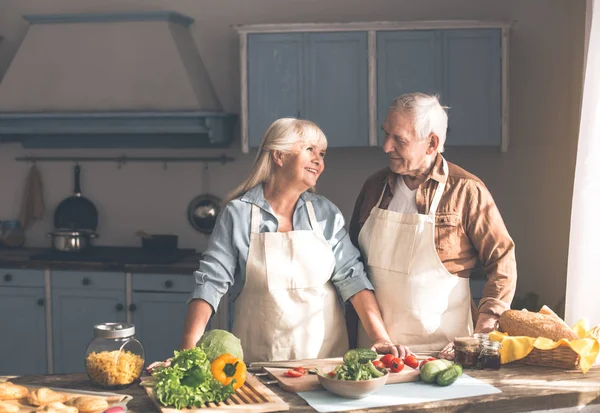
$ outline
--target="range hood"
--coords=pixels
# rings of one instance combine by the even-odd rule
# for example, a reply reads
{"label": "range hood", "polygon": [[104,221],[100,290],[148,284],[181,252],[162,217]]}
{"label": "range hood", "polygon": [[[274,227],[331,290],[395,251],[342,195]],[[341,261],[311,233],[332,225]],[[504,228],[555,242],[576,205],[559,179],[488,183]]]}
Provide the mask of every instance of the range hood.
{"label": "range hood", "polygon": [[88,147],[224,147],[231,143],[236,116],[224,112],[189,30],[193,18],[169,10],[128,13],[28,15],[24,17],[31,25],[0,85],[0,141],[21,141],[25,147]]}

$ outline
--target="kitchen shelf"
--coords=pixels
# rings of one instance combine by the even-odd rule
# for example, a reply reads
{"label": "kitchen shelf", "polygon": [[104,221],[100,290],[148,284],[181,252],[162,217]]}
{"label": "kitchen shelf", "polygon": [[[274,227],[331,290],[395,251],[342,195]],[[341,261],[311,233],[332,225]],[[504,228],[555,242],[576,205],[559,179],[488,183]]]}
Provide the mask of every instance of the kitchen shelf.
{"label": "kitchen shelf", "polygon": [[123,165],[129,162],[160,162],[166,164],[170,162],[219,162],[223,164],[234,161],[236,159],[222,154],[221,156],[209,157],[144,157],[116,156],[111,157],[103,156],[96,157],[80,156],[32,156],[16,157],[15,160],[22,162],[84,162],[115,162],[119,165]]}

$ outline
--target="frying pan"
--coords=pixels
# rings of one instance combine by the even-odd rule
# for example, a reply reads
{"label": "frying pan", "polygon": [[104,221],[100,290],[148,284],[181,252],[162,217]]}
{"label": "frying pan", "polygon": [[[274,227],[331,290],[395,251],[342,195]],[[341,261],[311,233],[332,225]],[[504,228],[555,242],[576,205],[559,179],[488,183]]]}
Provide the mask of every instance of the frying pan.
{"label": "frying pan", "polygon": [[212,233],[218,215],[221,209],[221,200],[213,195],[207,194],[203,194],[196,197],[190,201],[187,211],[187,218],[193,228],[202,233],[207,234]]}
{"label": "frying pan", "polygon": [[94,204],[89,200],[81,195],[80,180],[81,167],[77,164],[74,168],[74,194],[62,201],[57,207],[54,214],[54,228],[59,229],[80,230],[85,229],[95,231],[98,223],[98,213]]}

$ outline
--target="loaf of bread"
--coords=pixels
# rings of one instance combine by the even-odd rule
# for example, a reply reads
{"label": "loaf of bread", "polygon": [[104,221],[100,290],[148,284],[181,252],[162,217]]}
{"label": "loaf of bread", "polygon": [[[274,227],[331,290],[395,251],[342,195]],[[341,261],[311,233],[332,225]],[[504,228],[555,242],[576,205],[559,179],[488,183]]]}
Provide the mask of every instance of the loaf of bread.
{"label": "loaf of bread", "polygon": [[500,330],[512,336],[545,337],[557,342],[561,339],[575,340],[579,338],[576,333],[563,322],[557,320],[551,315],[525,311],[507,310],[500,317],[498,321]]}

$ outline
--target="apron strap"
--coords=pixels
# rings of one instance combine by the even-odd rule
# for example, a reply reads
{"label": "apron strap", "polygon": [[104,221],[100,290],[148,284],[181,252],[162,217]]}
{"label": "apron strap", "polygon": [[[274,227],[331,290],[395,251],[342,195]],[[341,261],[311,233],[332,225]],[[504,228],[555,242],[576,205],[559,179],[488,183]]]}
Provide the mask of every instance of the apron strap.
{"label": "apron strap", "polygon": [[[446,182],[438,182],[437,186],[430,208],[428,216],[434,218],[445,187]],[[446,178],[448,175],[448,168],[447,161],[442,157],[443,165],[443,171]]]}
{"label": "apron strap", "polygon": [[259,228],[261,220],[260,211],[259,207],[257,205],[253,204],[252,204],[251,225],[251,233],[259,233]]}
{"label": "apron strap", "polygon": [[308,213],[311,226],[313,230],[319,233],[323,233],[319,225],[315,215],[314,208],[311,201],[306,201],[306,205]]}
{"label": "apron strap", "polygon": [[385,193],[386,188],[388,185],[388,181],[386,178],[386,182],[384,184],[383,189],[377,202],[374,207],[374,208],[378,208],[380,205],[382,201],[383,197]]}

